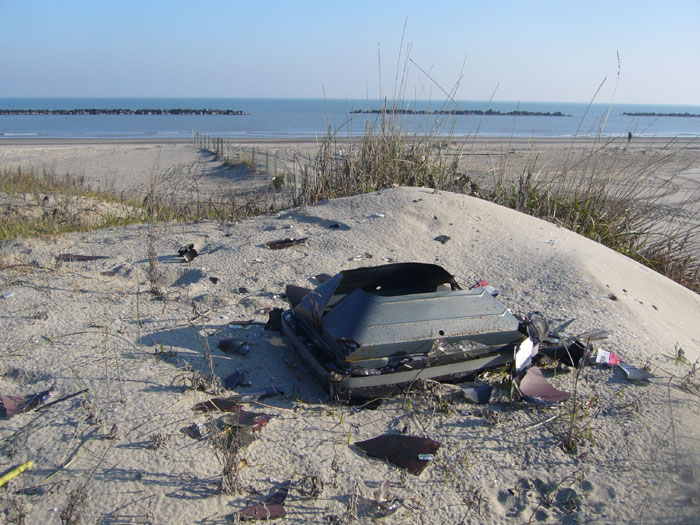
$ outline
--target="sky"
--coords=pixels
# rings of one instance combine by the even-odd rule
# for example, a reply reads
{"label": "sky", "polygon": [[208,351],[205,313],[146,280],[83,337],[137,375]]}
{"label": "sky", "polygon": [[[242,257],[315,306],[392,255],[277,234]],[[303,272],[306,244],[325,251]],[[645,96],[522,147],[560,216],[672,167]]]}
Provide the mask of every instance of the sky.
{"label": "sky", "polygon": [[245,98],[391,98],[444,100],[448,94],[458,100],[636,103],[700,105],[700,1],[541,1],[529,0],[488,2],[433,0],[372,1],[210,0],[123,0],[108,2],[68,0],[0,0],[0,97],[222,97]]}

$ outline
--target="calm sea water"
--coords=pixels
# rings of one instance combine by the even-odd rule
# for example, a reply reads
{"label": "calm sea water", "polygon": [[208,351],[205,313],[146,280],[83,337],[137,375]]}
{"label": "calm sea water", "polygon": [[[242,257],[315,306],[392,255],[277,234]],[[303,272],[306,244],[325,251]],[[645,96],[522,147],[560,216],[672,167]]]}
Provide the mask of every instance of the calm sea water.
{"label": "calm sea water", "polygon": [[[171,138],[186,139],[192,136],[193,130],[227,138],[298,138],[322,136],[330,129],[342,137],[363,135],[367,125],[377,124],[378,115],[350,114],[355,109],[376,109],[381,106],[378,100],[187,98],[0,98],[0,109],[152,108],[221,109],[244,110],[247,116],[190,116],[164,115],[160,116],[110,115],[66,116],[0,116],[0,140],[15,138]],[[630,131],[636,136],[659,137],[700,137],[700,118],[622,116],[624,112],[686,113],[700,114],[700,106],[605,104],[568,103],[459,101],[458,109],[491,110],[505,112],[517,110],[539,112],[561,112],[571,116],[564,117],[508,116],[443,116],[411,115],[397,116],[402,129],[408,133],[465,136],[565,137],[602,135],[607,136],[625,135]],[[413,101],[404,103],[401,107],[419,110],[450,110],[456,107],[454,103]]]}

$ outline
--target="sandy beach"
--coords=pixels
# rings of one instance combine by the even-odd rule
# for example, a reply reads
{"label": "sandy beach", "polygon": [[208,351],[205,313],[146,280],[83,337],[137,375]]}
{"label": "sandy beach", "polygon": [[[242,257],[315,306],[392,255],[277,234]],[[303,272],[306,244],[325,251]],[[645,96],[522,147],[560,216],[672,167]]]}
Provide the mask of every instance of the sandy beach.
{"label": "sandy beach", "polygon": [[[696,523],[700,507],[700,296],[610,249],[557,226],[474,197],[420,188],[399,187],[233,222],[161,223],[136,225],[43,238],[6,241],[0,247],[0,325],[5,336],[0,344],[0,395],[22,396],[54,389],[49,401],[82,392],[53,405],[0,420],[0,476],[31,460],[34,465],[0,488],[0,523],[236,523],[240,510],[267,497],[291,479],[282,523],[373,523],[377,518],[377,499],[401,501],[386,523]],[[568,322],[567,335],[605,328],[611,335],[593,347],[618,354],[628,363],[654,374],[650,382],[629,381],[620,368],[597,365],[584,368],[577,382],[574,369],[553,362],[542,366],[548,382],[574,395],[566,403],[542,407],[513,400],[493,376],[496,392],[489,405],[473,405],[455,385],[436,385],[385,400],[376,410],[339,404],[332,400],[279,331],[263,329],[271,308],[289,308],[284,293],[286,283],[315,288],[317,274],[388,263],[410,261],[440,264],[465,288],[483,278],[499,289],[498,300],[515,313],[541,312],[554,328]],[[224,190],[239,182],[218,159],[186,142],[168,141],[1,141],[0,170],[21,167],[83,176],[92,188],[145,195],[156,180],[172,187],[190,187],[193,180],[202,195]],[[486,178],[505,164],[522,166],[535,159],[542,177],[596,145],[590,140],[481,139],[446,145],[465,173]],[[629,171],[674,153],[654,175],[667,188],[669,206],[700,188],[700,140],[626,139],[612,140],[600,154]],[[217,413],[203,414],[191,409],[203,400],[273,386],[282,394],[243,407],[272,417],[235,456],[236,494],[220,490],[226,458],[215,445]],[[365,456],[353,443],[389,433],[429,437],[441,445],[425,471],[417,477],[386,461]],[[239,142],[281,157],[310,156],[318,150],[315,140]],[[223,379],[240,369],[248,383],[229,390],[198,390],[195,379],[211,370]],[[267,241],[306,237],[306,243],[283,250],[268,250]],[[218,345],[228,338],[251,348],[247,355],[225,353]],[[189,264],[177,255],[178,248],[192,242],[200,255]],[[563,445],[573,429],[577,437],[573,451]],[[99,257],[88,261],[60,254]]]}

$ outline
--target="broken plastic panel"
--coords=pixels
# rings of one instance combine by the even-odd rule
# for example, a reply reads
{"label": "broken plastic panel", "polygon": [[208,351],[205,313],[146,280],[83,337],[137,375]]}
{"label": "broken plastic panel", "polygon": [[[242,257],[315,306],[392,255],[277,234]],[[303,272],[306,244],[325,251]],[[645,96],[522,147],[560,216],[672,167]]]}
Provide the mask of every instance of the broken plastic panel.
{"label": "broken plastic panel", "polygon": [[532,367],[527,370],[525,375],[522,379],[519,386],[521,392],[526,398],[537,403],[557,403],[568,400],[569,396],[568,392],[558,390],[551,385],[544,377],[541,371],[538,367]]}
{"label": "broken plastic panel", "polygon": [[287,497],[291,484],[291,480],[287,480],[271,495],[260,503],[246,507],[237,513],[241,520],[267,520],[276,519],[285,516],[286,512],[283,505]]}
{"label": "broken plastic panel", "polygon": [[434,458],[434,455],[440,447],[440,443],[428,438],[395,434],[387,434],[354,444],[370,456],[384,459],[418,476]]}
{"label": "broken plastic panel", "polygon": [[35,394],[20,396],[0,395],[0,419],[9,419],[15,415],[33,410],[46,402],[52,394],[52,388]]}
{"label": "broken plastic panel", "polygon": [[527,367],[532,364],[532,360],[534,348],[534,346],[532,341],[529,337],[522,341],[515,353],[515,366],[516,374],[518,374]]}

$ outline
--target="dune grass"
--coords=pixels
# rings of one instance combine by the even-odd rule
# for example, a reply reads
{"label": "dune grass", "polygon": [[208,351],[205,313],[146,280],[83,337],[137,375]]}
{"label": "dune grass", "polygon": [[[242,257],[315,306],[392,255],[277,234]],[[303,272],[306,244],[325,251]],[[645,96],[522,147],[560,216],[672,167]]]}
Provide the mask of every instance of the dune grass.
{"label": "dune grass", "polygon": [[[337,132],[328,132],[310,166],[306,165],[298,184],[280,191],[271,184],[264,191],[242,195],[233,188],[227,194],[206,195],[199,190],[195,178],[187,178],[177,187],[155,175],[148,195],[128,198],[113,191],[92,191],[82,178],[30,170],[4,170],[0,172],[0,241],[22,236],[53,235],[71,231],[85,231],[139,222],[192,221],[211,219],[224,222],[278,210],[293,205],[305,207],[330,198],[349,196],[396,186],[418,186],[469,194],[550,221],[594,240],[648,266],[692,290],[700,292],[700,227],[697,219],[699,194],[684,195],[682,201],[669,202],[668,197],[681,170],[674,156],[683,145],[672,140],[658,153],[646,156],[639,162],[632,162],[618,139],[597,138],[580,142],[573,140],[562,164],[552,167],[540,163],[535,151],[519,162],[508,162],[508,154],[493,155],[492,170],[471,166],[468,153],[474,142],[469,138],[457,140],[440,133],[439,125],[428,135],[409,134],[403,131],[401,117],[387,110],[373,123],[368,124],[361,139],[352,141],[339,141]],[[35,208],[32,214],[21,213],[22,206]]]}
{"label": "dune grass", "polygon": [[534,151],[523,163],[510,163],[503,161],[507,154],[494,159],[494,169],[486,171],[470,169],[469,161],[459,157],[474,144],[470,138],[456,140],[438,133],[420,136],[406,133],[402,130],[400,118],[386,110],[374,125],[369,125],[359,141],[339,143],[336,133],[329,133],[319,148],[313,176],[306,176],[295,202],[300,205],[313,204],[323,199],[353,195],[395,186],[418,186],[470,194],[559,225],[603,244],[661,273],[692,290],[700,292],[700,224],[693,220],[691,209],[697,210],[700,195],[697,191],[682,197],[682,201],[670,202],[667,197],[675,187],[675,180],[682,169],[669,173],[668,167],[676,164],[673,153],[679,146],[673,139],[658,153],[646,157],[639,163],[631,163],[620,140],[599,137],[579,142],[574,138],[562,165],[551,168],[539,165]]}

